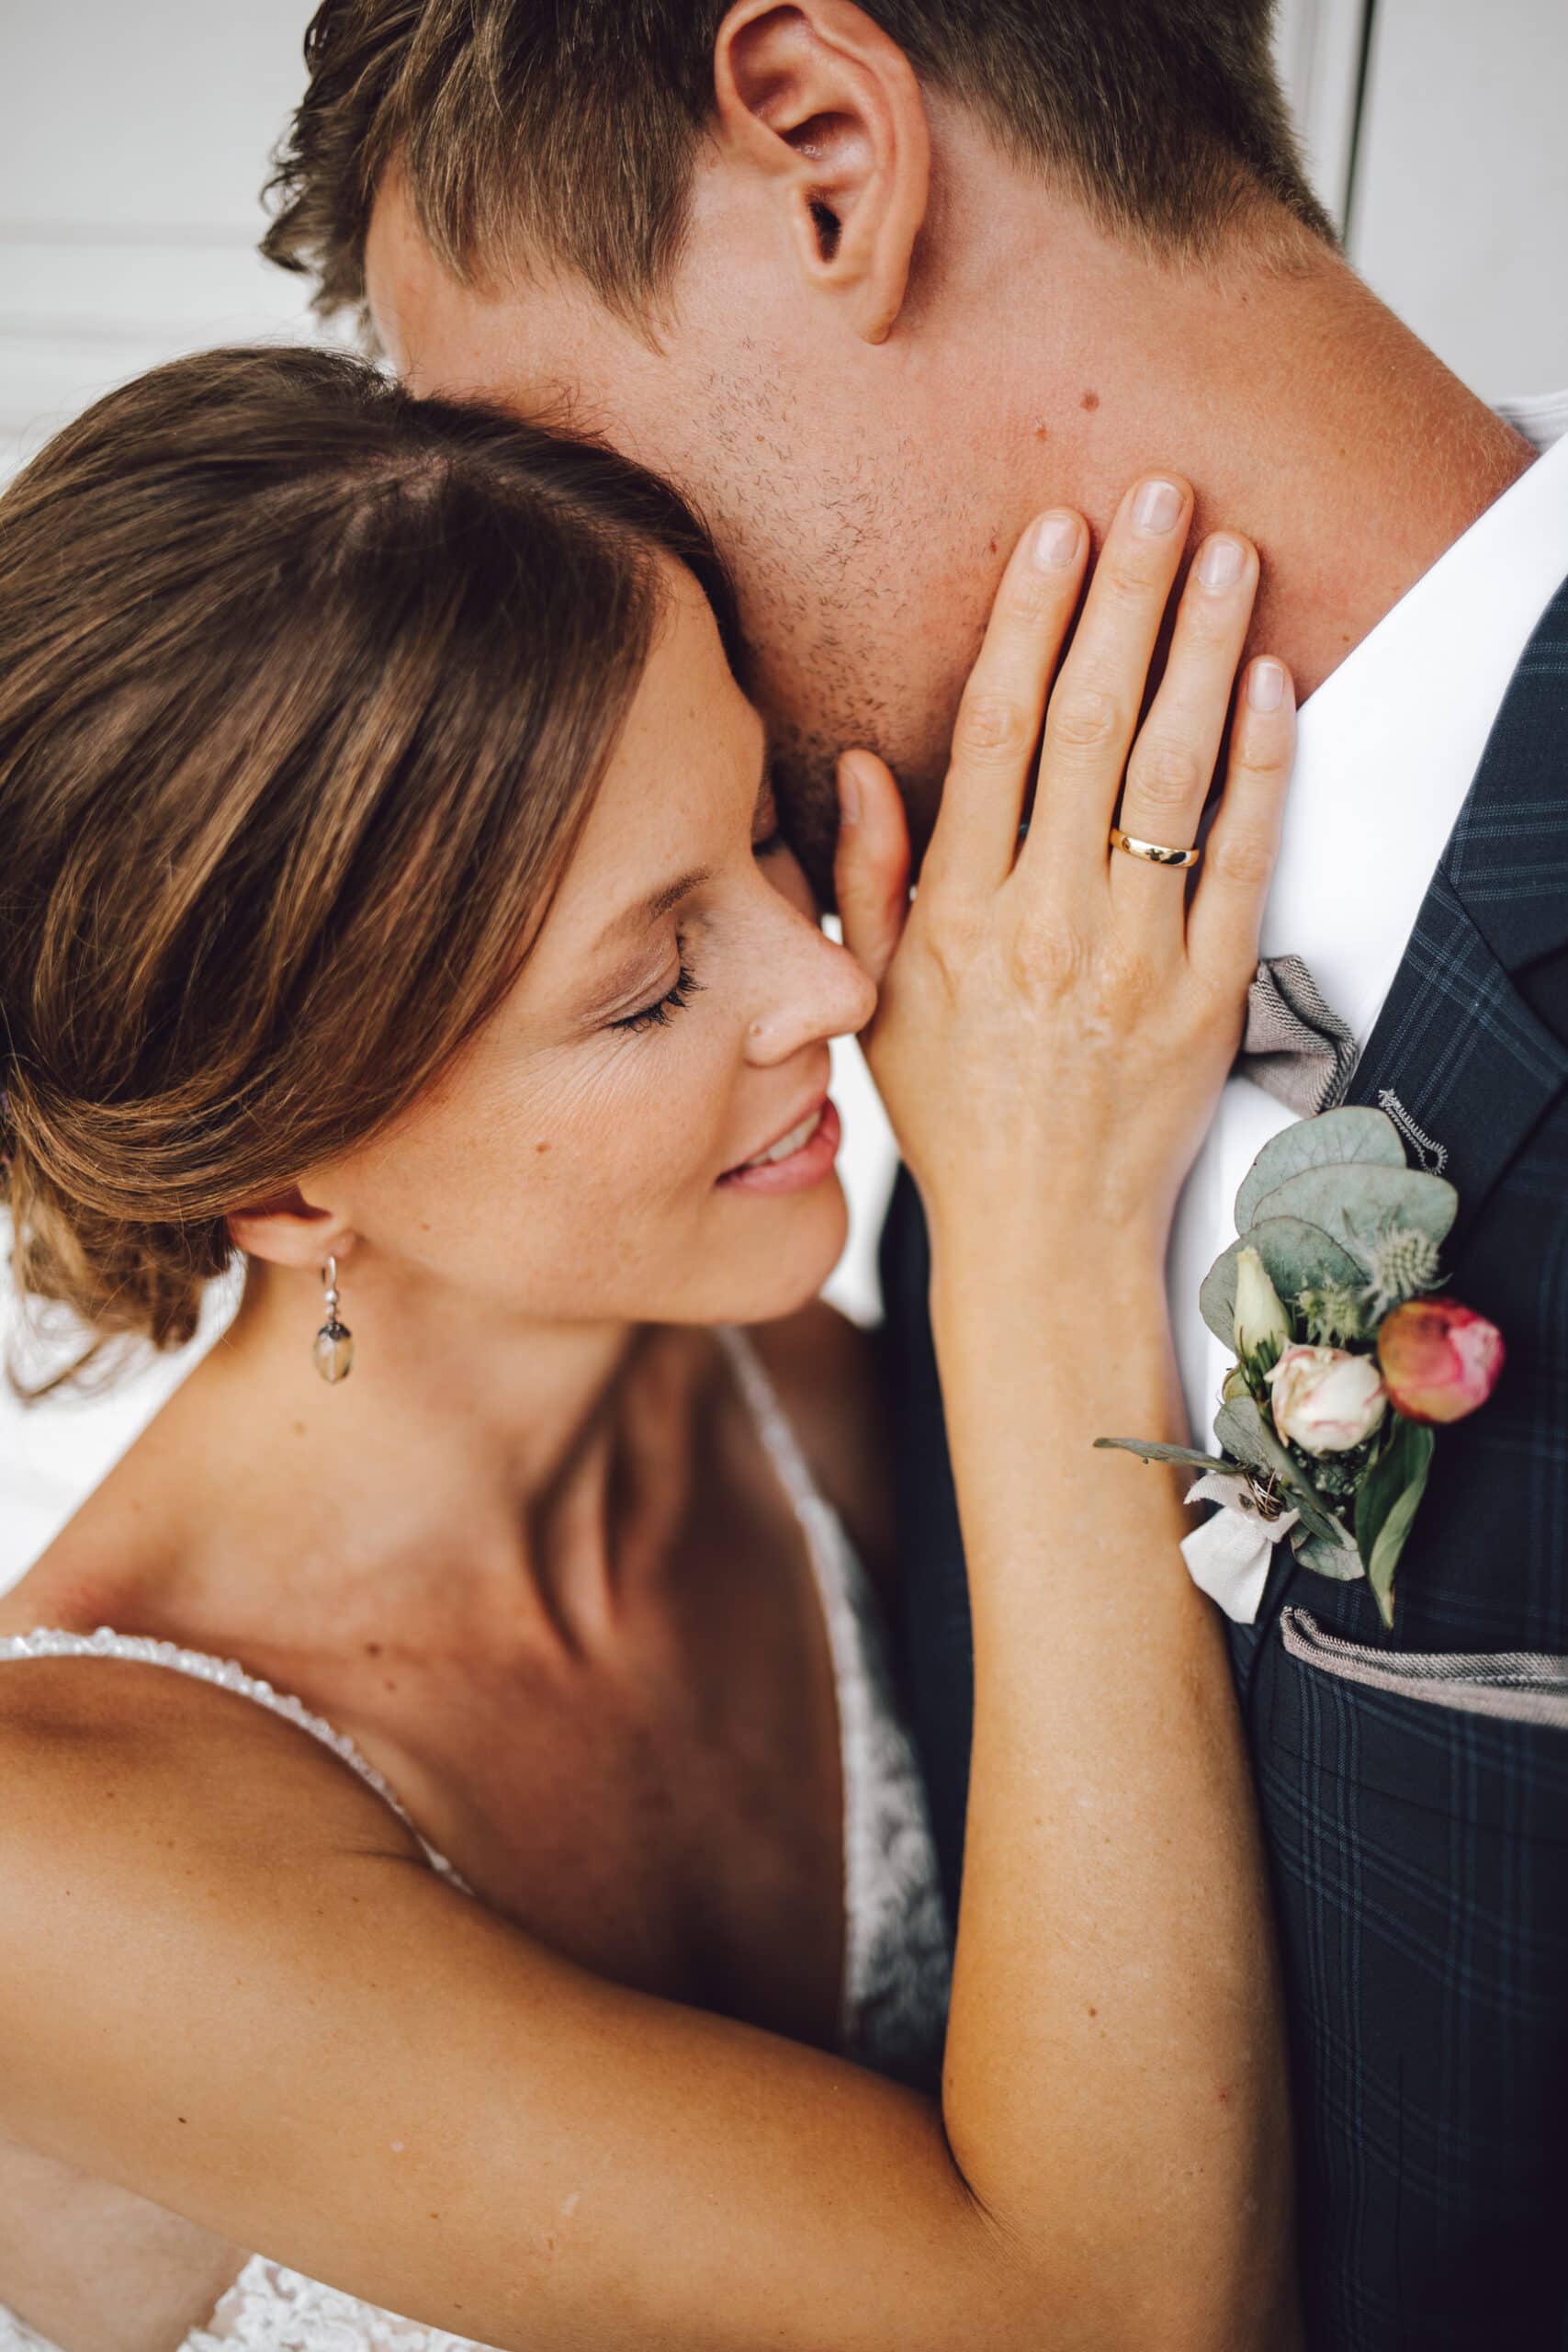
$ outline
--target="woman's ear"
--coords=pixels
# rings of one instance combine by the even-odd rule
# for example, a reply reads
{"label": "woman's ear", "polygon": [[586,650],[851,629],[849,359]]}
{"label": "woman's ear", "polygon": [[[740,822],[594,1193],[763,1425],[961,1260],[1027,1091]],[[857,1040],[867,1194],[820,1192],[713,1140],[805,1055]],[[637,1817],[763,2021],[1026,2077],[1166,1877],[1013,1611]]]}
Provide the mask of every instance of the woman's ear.
{"label": "woman's ear", "polygon": [[931,140],[919,85],[906,53],[851,0],[738,0],[720,25],[714,53],[718,141],[732,164],[765,175],[786,210],[788,232],[807,286],[840,307],[855,333],[870,345],[886,341],[903,308],[915,244],[927,212]]}
{"label": "woman's ear", "polygon": [[334,1213],[310,1205],[298,1187],[290,1187],[277,1194],[229,1214],[226,1221],[231,1243],[247,1255],[292,1269],[323,1266],[329,1257],[346,1258],[355,1237],[345,1220]]}

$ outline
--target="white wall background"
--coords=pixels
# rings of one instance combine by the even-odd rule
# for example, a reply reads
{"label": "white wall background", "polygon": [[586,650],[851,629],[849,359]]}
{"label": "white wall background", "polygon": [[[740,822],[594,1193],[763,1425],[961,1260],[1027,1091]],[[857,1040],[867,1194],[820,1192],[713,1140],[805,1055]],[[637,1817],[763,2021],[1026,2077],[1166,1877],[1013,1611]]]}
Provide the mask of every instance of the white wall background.
{"label": "white wall background", "polygon": [[1372,286],[1473,390],[1494,401],[1568,385],[1568,6],[1563,0],[1280,0],[1277,46],[1317,188],[1346,230],[1350,258]]}
{"label": "white wall background", "polygon": [[[158,360],[225,340],[310,335],[301,288],[254,255],[266,154],[303,83],[299,51],[310,0],[0,0],[0,479],[94,396]],[[1568,4],[1554,0],[1281,0],[1278,46],[1318,187],[1348,231],[1351,254],[1373,284],[1476,390],[1492,399],[1568,384]],[[166,1396],[223,1317],[216,1298],[207,1331],[186,1359],[168,1359],[108,1401],[52,1405],[25,1418],[0,1399],[0,1589],[23,1569]],[[874,1245],[891,1170],[891,1145],[857,1057],[847,1053],[838,1072],[854,1231],[834,1294],[855,1313],[874,1314]]]}
{"label": "white wall background", "polygon": [[1568,6],[1563,0],[1377,0],[1369,51],[1366,101],[1352,198],[1349,243],[1354,259],[1372,285],[1467,382],[1490,400],[1557,390],[1568,383]]}
{"label": "white wall background", "polygon": [[309,7],[299,0],[0,0],[0,467],[7,469],[98,393],[160,360],[220,342],[309,332],[300,286],[261,260],[255,251],[266,156],[302,86],[301,41]]}

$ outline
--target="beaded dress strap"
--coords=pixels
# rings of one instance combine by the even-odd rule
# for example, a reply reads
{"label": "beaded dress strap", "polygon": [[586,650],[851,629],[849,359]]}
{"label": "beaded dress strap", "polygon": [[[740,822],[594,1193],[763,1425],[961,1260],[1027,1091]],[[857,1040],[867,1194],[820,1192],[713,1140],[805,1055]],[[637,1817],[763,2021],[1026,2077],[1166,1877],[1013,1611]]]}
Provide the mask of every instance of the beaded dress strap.
{"label": "beaded dress strap", "polygon": [[818,1487],[794,1428],[753,1344],[744,1333],[727,1326],[719,1333],[759,1436],[802,1528],[829,1636],[838,1705],[843,1789],[842,1824],[846,1937],[840,2001],[840,2044],[884,2070],[930,2087],[940,2056],[951,1973],[952,1944],[920,1771],[901,1716],[877,1599],[839,1511]]}
{"label": "beaded dress strap", "polygon": [[423,1837],[396,1792],[348,1736],[306,1708],[297,1697],[277,1691],[267,1680],[251,1676],[238,1663],[152,1637],[122,1634],[102,1626],[89,1636],[46,1626],[17,1636],[0,1637],[0,1663],[28,1658],[62,1657],[115,1657],[166,1668],[232,1691],[261,1705],[299,1727],[333,1752],[388,1805],[419,1843],[432,1867],[464,1893],[472,1893],[452,1864]]}
{"label": "beaded dress strap", "polygon": [[842,1704],[846,1690],[857,1693],[865,1678],[862,1619],[866,1597],[864,1574],[840,1512],[820,1489],[788,1415],[751,1340],[738,1328],[727,1326],[717,1331],[759,1437],[803,1531],[814,1578],[828,1623]]}
{"label": "beaded dress strap", "polygon": [[819,1488],[786,1411],[753,1343],[741,1330],[726,1325],[717,1331],[758,1434],[795,1512],[810,1531],[815,1514],[826,1513],[838,1524],[840,1516]]}

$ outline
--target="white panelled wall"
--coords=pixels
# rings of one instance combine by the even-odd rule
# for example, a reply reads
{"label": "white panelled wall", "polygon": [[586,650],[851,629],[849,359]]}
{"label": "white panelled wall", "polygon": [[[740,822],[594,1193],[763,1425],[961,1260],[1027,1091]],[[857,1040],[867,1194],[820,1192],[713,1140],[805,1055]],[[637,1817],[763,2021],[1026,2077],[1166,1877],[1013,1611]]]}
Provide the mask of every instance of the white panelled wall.
{"label": "white panelled wall", "polygon": [[[0,479],[96,395],[158,360],[221,341],[311,334],[301,288],[255,256],[267,153],[299,90],[307,0],[0,0]],[[1568,384],[1568,4],[1549,0],[1281,0],[1278,47],[1317,187],[1348,231],[1349,251],[1375,286],[1470,383],[1491,399]],[[51,1404],[26,1416],[0,1397],[0,1589],[20,1572],[187,1369],[193,1351],[153,1367],[107,1399]],[[833,1294],[858,1315],[875,1314],[874,1245],[893,1164],[886,1126],[853,1049],[840,1056],[836,1089],[844,1113],[853,1232]],[[199,1350],[223,1318],[217,1300]],[[0,1285],[0,1325],[11,1306]]]}
{"label": "white panelled wall", "polygon": [[308,12],[299,0],[56,0],[38,6],[0,0],[0,468],[7,469],[100,392],[166,357],[223,342],[310,334],[302,284],[261,261],[255,248],[268,153],[302,86],[301,42]]}
{"label": "white panelled wall", "polygon": [[1466,382],[1491,401],[1558,390],[1568,384],[1568,4],[1554,0],[1377,0],[1369,51],[1366,96],[1350,214],[1351,255],[1371,284]]}

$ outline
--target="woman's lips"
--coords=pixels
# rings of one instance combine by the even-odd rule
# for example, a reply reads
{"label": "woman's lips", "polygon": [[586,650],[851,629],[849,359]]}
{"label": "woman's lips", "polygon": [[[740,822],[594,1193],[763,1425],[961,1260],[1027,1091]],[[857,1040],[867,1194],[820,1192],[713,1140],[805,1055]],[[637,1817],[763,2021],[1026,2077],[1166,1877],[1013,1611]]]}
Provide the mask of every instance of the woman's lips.
{"label": "woman's lips", "polygon": [[718,1182],[725,1188],[774,1195],[806,1190],[820,1182],[833,1166],[841,1140],[841,1123],[835,1104],[827,1099],[769,1149],[783,1154],[775,1159],[759,1155],[757,1161],[728,1171]]}

